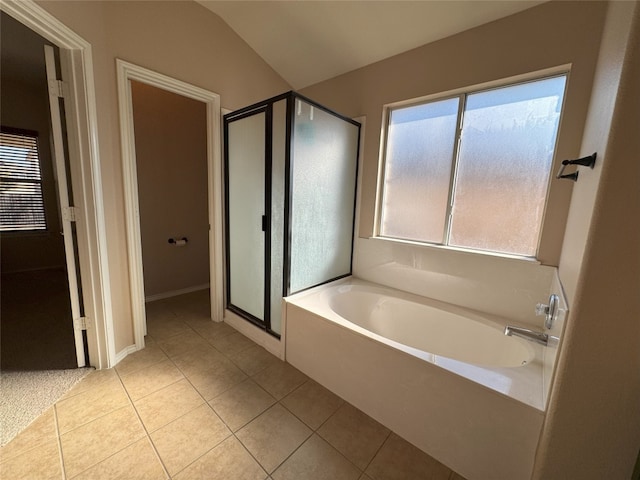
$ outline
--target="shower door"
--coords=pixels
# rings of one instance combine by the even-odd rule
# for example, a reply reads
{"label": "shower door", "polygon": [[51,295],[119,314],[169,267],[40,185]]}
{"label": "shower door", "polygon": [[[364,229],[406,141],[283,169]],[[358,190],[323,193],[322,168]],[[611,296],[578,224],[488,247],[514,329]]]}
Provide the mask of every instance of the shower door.
{"label": "shower door", "polygon": [[268,234],[270,225],[269,214],[270,210],[271,142],[270,107],[252,111],[225,122],[225,152],[227,245],[227,302],[228,308],[262,326],[269,321],[268,317],[270,298],[264,281],[269,275],[270,242]]}
{"label": "shower door", "polygon": [[358,150],[360,124],[333,112],[294,92],[290,92],[224,115],[227,266],[227,308],[279,338],[281,333],[283,297],[351,274]]}

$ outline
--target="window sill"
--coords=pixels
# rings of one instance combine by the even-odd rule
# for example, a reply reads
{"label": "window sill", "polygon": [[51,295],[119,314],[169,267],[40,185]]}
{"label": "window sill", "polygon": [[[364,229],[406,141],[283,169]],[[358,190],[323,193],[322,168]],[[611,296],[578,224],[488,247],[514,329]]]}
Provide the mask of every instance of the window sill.
{"label": "window sill", "polygon": [[422,249],[459,253],[465,255],[477,256],[490,258],[503,259],[509,261],[521,262],[533,265],[541,265],[540,261],[534,257],[530,257],[490,251],[479,250],[468,248],[419,242],[415,241],[399,239],[389,237],[375,236],[365,238],[368,240],[387,242],[415,247]]}

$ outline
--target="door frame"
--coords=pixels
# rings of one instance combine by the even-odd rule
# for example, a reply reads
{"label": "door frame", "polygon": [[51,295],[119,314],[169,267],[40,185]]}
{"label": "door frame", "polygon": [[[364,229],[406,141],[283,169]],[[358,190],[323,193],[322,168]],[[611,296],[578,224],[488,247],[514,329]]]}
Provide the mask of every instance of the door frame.
{"label": "door frame", "polygon": [[143,348],[146,331],[146,318],[138,190],[131,80],[136,81],[205,103],[206,109],[208,192],[209,244],[211,316],[214,321],[223,321],[223,269],[222,200],[220,120],[220,96],[215,93],[120,59],[116,59],[119,110],[125,201],[125,218],[127,229],[127,241],[135,346],[136,350]]}
{"label": "door frame", "polygon": [[0,10],[7,14],[59,47],[63,77],[68,86],[68,94],[65,98],[65,108],[67,115],[69,155],[69,163],[74,194],[74,202],[80,213],[76,221],[78,240],[78,248],[85,315],[88,319],[87,338],[91,365],[99,369],[112,367],[116,360],[106,229],[98,139],[97,106],[91,45],[32,0],[3,0],[0,4]]}

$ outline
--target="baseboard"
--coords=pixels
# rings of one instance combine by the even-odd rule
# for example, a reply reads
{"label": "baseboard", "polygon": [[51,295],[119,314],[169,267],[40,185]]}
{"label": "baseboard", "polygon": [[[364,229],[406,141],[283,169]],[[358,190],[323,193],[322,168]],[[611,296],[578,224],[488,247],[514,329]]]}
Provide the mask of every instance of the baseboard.
{"label": "baseboard", "polygon": [[209,282],[205,284],[199,285],[182,289],[161,293],[153,295],[145,296],[145,302],[150,302],[180,295],[202,290],[210,288]]}
{"label": "baseboard", "polygon": [[54,270],[66,270],[66,265],[59,265],[57,266],[51,266],[37,267],[22,269],[7,271],[4,270],[0,273],[4,274],[25,273],[41,271]]}
{"label": "baseboard", "polygon": [[228,310],[225,310],[224,315],[224,322],[232,327],[279,358],[284,360],[284,337],[280,340],[257,327],[238,315]]}
{"label": "baseboard", "polygon": [[111,367],[115,366],[126,357],[130,354],[131,354],[137,351],[138,349],[135,344],[127,347],[126,347],[122,350],[116,354],[115,363]]}

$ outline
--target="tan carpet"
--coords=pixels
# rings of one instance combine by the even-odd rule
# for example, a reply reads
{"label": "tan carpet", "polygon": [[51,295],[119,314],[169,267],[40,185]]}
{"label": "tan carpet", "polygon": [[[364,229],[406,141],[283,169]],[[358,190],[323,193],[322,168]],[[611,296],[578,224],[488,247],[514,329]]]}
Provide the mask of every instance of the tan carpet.
{"label": "tan carpet", "polygon": [[0,372],[0,444],[4,446],[39,416],[55,403],[72,387],[94,368],[78,368],[66,370]]}

